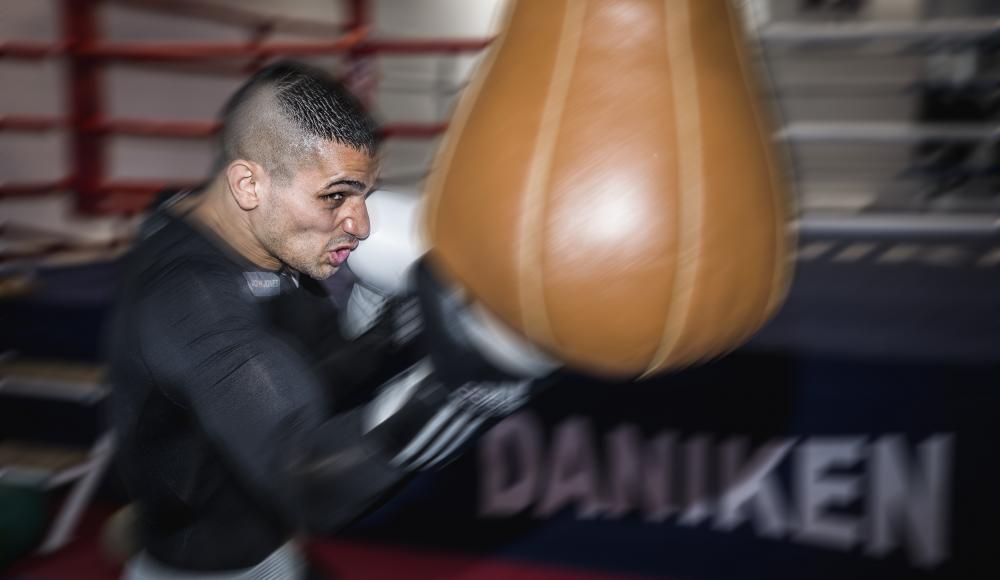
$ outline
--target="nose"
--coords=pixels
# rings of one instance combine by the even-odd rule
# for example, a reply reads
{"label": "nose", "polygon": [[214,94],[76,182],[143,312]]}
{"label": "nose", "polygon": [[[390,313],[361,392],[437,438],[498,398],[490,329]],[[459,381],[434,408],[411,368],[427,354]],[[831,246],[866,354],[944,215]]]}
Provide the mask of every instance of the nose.
{"label": "nose", "polygon": [[368,238],[370,234],[370,221],[364,196],[357,196],[349,199],[343,208],[348,211],[343,221],[343,228],[345,232],[361,240]]}

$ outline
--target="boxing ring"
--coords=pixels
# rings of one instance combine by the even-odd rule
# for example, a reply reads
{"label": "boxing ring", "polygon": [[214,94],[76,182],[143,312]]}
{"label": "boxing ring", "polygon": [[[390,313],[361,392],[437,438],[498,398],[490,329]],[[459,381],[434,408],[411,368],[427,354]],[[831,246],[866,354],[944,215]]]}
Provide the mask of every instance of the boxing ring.
{"label": "boxing ring", "polygon": [[[181,187],[191,184],[162,181],[109,182],[105,177],[103,140],[108,134],[188,139],[210,138],[219,128],[215,121],[174,122],[140,118],[107,118],[103,113],[102,65],[109,61],[127,61],[136,63],[245,61],[241,68],[248,73],[270,58],[339,55],[345,60],[345,82],[369,102],[374,91],[372,58],[378,55],[450,54],[479,51],[488,44],[489,39],[407,39],[375,38],[371,36],[370,7],[367,0],[348,1],[349,20],[338,27],[291,19],[282,20],[250,11],[193,2],[144,4],[149,9],[186,12],[190,16],[238,23],[249,29],[247,43],[111,43],[102,41],[97,20],[100,2],[65,1],[61,3],[62,40],[53,43],[7,42],[0,45],[0,58],[33,60],[59,58],[66,62],[68,112],[64,118],[8,115],[0,116],[0,130],[41,132],[59,129],[68,131],[71,175],[55,182],[0,183],[0,197],[74,191],[80,212],[110,214],[141,211],[155,194],[167,187]],[[444,124],[398,123],[382,127],[384,138],[428,138],[442,133]],[[276,29],[304,30],[315,35],[320,31],[329,39],[290,43],[261,41]]]}
{"label": "boxing ring", "polygon": [[[615,576],[698,578],[799,578],[966,577],[992,562],[991,524],[1000,511],[994,491],[1000,479],[991,444],[1000,437],[992,411],[1000,401],[996,383],[1000,354],[1000,219],[994,198],[967,210],[936,212],[888,203],[834,209],[806,205],[794,227],[800,232],[797,274],[785,308],[748,345],[723,361],[640,385],[618,385],[579,376],[564,383],[486,437],[475,451],[442,472],[427,475],[347,535],[357,550],[400,545],[462,556],[461,568],[475,569],[477,558],[560,567],[571,574],[588,568]],[[98,2],[62,2],[63,39],[53,43],[6,42],[0,45],[0,57],[20,60],[65,59],[68,111],[64,117],[0,116],[0,131],[39,133],[66,131],[72,174],[54,182],[0,183],[0,198],[72,192],[82,215],[139,214],[159,190],[193,184],[166,180],[108,180],[104,141],[114,135],[203,140],[217,132],[216,122],[106,117],[100,71],[106,62],[173,63],[236,67],[248,73],[274,57],[336,55],[343,59],[346,82],[370,103],[379,83],[373,60],[380,55],[476,54],[489,39],[390,39],[373,36],[369,1],[348,0],[348,20],[337,27],[236,11],[248,34],[246,43],[131,43],[103,41],[96,22]],[[821,53],[865,45],[878,54],[925,53],[945,46],[959,49],[994,44],[1000,39],[1000,20],[967,19],[942,22],[842,26],[796,23],[761,23],[757,34],[767,54],[803,50]],[[816,145],[911,147],[927,143],[995,147],[1000,130],[994,123],[798,120],[781,126],[774,138],[798,148]],[[36,318],[69,281],[42,292],[42,306],[22,308],[9,319],[20,329],[4,341],[44,349]],[[107,304],[108,295],[96,290],[83,314],[45,317],[46,332],[88,326]],[[446,130],[446,124],[393,122],[382,127],[386,139],[432,139]],[[57,238],[24,251],[3,253],[6,264],[23,264],[83,246]],[[277,28],[325,37],[315,42],[277,43],[265,39]],[[172,10],[209,19],[222,17],[208,4],[178,1]],[[43,280],[64,280],[78,272],[43,265],[36,271]],[[97,286],[112,288],[116,265],[103,262]],[[993,179],[997,167],[958,169],[978,179]],[[123,239],[82,249],[118,252],[129,244]],[[65,354],[79,354],[91,337],[78,333]],[[919,167],[892,176],[904,181],[928,177]],[[52,549],[68,538],[72,522],[49,541]],[[95,448],[108,456],[107,440],[99,439]],[[916,90],[896,83],[879,90]],[[806,164],[793,152],[795,170]]]}

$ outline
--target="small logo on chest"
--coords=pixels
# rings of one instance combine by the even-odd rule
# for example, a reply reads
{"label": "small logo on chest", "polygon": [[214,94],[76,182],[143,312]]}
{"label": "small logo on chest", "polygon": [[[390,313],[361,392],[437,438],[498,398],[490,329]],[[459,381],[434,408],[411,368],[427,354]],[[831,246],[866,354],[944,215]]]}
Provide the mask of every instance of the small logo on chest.
{"label": "small logo on chest", "polygon": [[280,295],[280,279],[278,275],[270,272],[244,272],[243,274],[250,290],[253,295],[259,297],[268,297]]}

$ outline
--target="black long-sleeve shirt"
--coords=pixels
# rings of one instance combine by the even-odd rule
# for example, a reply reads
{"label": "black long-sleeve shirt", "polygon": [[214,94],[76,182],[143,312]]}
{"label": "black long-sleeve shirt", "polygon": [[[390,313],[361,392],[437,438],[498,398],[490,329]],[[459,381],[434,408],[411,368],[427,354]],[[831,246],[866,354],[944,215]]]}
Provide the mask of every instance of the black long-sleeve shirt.
{"label": "black long-sleeve shirt", "polygon": [[113,385],[112,418],[120,442],[119,463],[126,486],[140,504],[142,541],[153,558],[178,569],[225,570],[255,565],[300,530],[333,530],[361,514],[405,477],[362,440],[358,403],[394,369],[378,332],[350,344],[339,336],[336,311],[319,283],[307,278],[261,271],[233,253],[220,241],[161,208],[145,225],[142,238],[127,258],[125,283],[111,327],[108,354]]}

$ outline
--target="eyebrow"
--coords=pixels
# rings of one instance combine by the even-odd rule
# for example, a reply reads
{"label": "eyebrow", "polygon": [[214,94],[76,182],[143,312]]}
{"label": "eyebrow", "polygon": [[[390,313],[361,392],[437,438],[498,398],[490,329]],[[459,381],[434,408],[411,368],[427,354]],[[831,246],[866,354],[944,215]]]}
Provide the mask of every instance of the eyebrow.
{"label": "eyebrow", "polygon": [[338,185],[346,185],[363,192],[367,190],[368,186],[366,183],[350,179],[334,179],[324,185],[320,190],[325,190]]}

